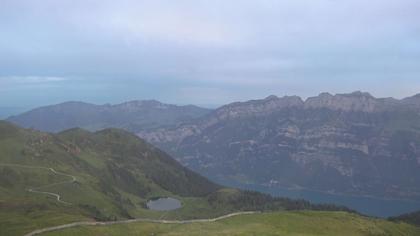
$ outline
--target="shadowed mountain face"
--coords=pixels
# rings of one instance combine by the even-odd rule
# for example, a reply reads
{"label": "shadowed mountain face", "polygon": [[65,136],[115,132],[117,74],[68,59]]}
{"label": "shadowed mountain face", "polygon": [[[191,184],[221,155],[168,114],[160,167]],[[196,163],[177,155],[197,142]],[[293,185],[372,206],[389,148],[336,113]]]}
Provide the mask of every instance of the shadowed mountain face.
{"label": "shadowed mountain face", "polygon": [[420,95],[400,100],[389,98],[377,99],[367,93],[356,92],[349,94],[341,94],[333,95],[326,93],[304,100],[295,96],[279,98],[273,95],[265,99],[233,103],[222,107],[195,121],[174,127],[142,132],[138,132],[138,135],[169,152],[185,165],[200,173],[224,183],[231,182],[256,184],[296,188],[307,188],[330,192],[398,198],[420,198]]}
{"label": "shadowed mountain face", "polygon": [[80,102],[68,102],[60,104],[38,108],[19,115],[8,118],[9,121],[27,128],[33,128],[44,131],[53,132],[57,132],[76,127],[84,128],[93,131],[111,127],[124,129],[136,132],[145,129],[149,129],[169,125],[173,125],[202,116],[211,110],[191,105],[180,106],[164,104],[154,100],[147,100],[145,101],[133,101],[115,105],[97,105]]}

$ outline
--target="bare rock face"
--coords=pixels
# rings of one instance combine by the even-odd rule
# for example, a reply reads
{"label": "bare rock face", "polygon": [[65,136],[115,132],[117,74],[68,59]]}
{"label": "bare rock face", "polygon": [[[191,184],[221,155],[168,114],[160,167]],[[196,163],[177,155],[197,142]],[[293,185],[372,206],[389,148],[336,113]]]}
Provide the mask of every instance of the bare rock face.
{"label": "bare rock face", "polygon": [[280,98],[272,95],[262,100],[256,100],[245,102],[239,102],[230,104],[222,107],[215,112],[220,120],[240,117],[247,116],[256,116],[274,112],[284,108],[297,107],[301,107],[304,103],[300,97],[294,96],[287,96]]}
{"label": "bare rock face", "polygon": [[420,198],[420,131],[420,95],[400,100],[389,98],[376,98],[367,93],[356,92],[349,94],[333,94],[323,93],[316,97],[309,98],[305,101],[296,96],[282,97],[270,96],[264,99],[233,103],[222,107],[192,122],[172,127],[137,133],[142,137],[170,153],[182,163],[204,175],[225,183],[235,181],[243,183],[248,182],[264,185],[278,185],[284,187],[303,187],[323,191],[391,197]]}

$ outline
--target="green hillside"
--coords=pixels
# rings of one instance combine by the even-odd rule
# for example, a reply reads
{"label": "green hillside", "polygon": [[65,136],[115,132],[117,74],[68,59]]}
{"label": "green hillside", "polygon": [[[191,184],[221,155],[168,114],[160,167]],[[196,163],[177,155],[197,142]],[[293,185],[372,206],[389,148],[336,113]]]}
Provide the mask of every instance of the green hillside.
{"label": "green hillside", "polygon": [[[72,129],[56,135],[18,128],[6,122],[0,122],[0,235],[17,235],[37,228],[86,219],[107,220],[125,219],[141,216],[160,217],[160,213],[148,210],[144,207],[148,199],[159,196],[174,196],[186,206],[172,213],[188,217],[220,213],[212,209],[204,197],[221,187],[192,172],[183,167],[164,153],[144,142],[130,133],[115,129],[109,129],[96,133],[92,133],[79,129]],[[54,195],[27,191],[30,189],[41,192],[59,194],[62,202],[58,201]],[[48,168],[54,168],[55,173]],[[72,176],[77,180],[72,182]]]}
{"label": "green hillside", "polygon": [[[296,201],[284,198],[274,198],[260,193],[223,188],[182,166],[166,154],[150,145],[131,133],[117,129],[108,129],[94,133],[79,129],[72,129],[56,134],[52,134],[20,128],[6,122],[0,121],[0,235],[19,235],[36,229],[84,220],[110,221],[142,217],[147,218],[183,219],[210,218],[237,211],[252,210],[312,209],[325,210],[347,210],[333,206],[313,205],[305,201]],[[162,196],[174,197],[181,201],[182,207],[176,210],[164,213],[147,209],[147,200]]]}
{"label": "green hillside", "polygon": [[304,211],[300,212],[291,212],[269,213],[238,216],[220,221],[208,223],[174,224],[135,223],[107,226],[89,226],[73,228],[42,234],[46,236],[61,236],[84,235],[89,236],[104,235],[111,236],[123,235],[127,236],[142,235],[162,235],[181,236],[198,235],[202,236],[211,235],[223,235],[227,236],[236,235],[257,235],[302,236],[306,235],[311,236],[321,235],[326,236],[360,236],[364,235],[369,236],[383,236],[387,235],[398,236],[420,235],[420,229],[404,223],[392,223],[388,221],[368,218],[349,213],[339,212],[319,212]]}

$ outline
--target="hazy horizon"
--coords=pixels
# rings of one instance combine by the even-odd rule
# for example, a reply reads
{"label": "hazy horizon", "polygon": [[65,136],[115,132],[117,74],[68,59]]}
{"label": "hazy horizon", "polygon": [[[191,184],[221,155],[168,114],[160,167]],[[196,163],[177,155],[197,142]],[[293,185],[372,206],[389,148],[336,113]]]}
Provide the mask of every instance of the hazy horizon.
{"label": "hazy horizon", "polygon": [[[53,103],[40,104],[26,107],[24,106],[18,107],[8,106],[4,107],[0,106],[0,119],[4,119],[9,117],[15,115],[40,107],[54,105],[63,103],[68,102],[80,102],[89,103],[97,105],[104,105],[106,104],[115,105],[126,102],[142,100],[156,100],[163,103],[177,105],[181,106],[184,105],[193,105],[205,108],[211,109],[215,109],[221,106],[232,103],[237,102],[241,102],[258,99],[263,99],[269,96],[275,95],[273,96],[284,97],[276,94],[270,94],[264,97],[252,98],[245,98],[242,100],[236,100],[221,104],[198,104],[193,102],[181,103],[175,103],[170,101],[166,101],[158,100],[153,98],[139,99],[131,99],[119,101],[109,102],[101,102],[103,103],[93,101],[73,100],[66,100],[60,101]],[[329,93],[332,95],[341,94],[343,93],[336,93],[327,91],[323,91],[316,94],[309,96],[305,97],[294,94],[287,94],[283,96],[298,96],[303,100],[320,95],[322,93]],[[362,92],[366,92],[370,94],[376,98],[388,98],[392,96],[378,97],[374,95],[367,91],[359,91]],[[406,97],[414,96],[419,94],[413,94]],[[395,99],[402,99],[407,97],[397,98]],[[358,91],[353,91],[348,93],[356,92],[360,92]]]}

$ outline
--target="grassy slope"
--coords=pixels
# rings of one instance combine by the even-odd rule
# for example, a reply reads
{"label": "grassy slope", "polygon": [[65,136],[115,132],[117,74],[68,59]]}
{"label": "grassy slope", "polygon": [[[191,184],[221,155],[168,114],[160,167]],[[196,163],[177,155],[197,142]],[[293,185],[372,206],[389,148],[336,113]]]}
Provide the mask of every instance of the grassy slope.
{"label": "grassy slope", "polygon": [[[79,129],[68,130],[57,135],[23,129],[0,121],[0,163],[10,163],[33,166],[53,167],[56,171],[76,176],[77,182],[46,187],[37,190],[59,193],[64,201],[72,203],[69,207],[59,203],[51,196],[27,192],[27,188],[42,186],[63,181],[66,177],[55,175],[47,169],[32,169],[14,166],[0,166],[0,235],[19,235],[35,229],[83,220],[109,220],[133,218],[137,217],[152,218],[181,219],[210,218],[241,210],[260,210],[255,208],[262,206],[266,209],[286,209],[285,204],[292,203],[292,207],[310,207],[305,203],[281,199],[276,201],[262,194],[250,194],[232,189],[223,189],[200,176],[186,169],[168,156],[131,134],[120,130],[112,129],[92,133]],[[166,213],[151,211],[144,207],[147,200],[157,196],[171,196],[181,200],[183,208]]]}
{"label": "grassy slope", "polygon": [[202,236],[209,235],[288,235],[292,236],[315,235],[347,236],[366,235],[372,236],[377,235],[403,235],[407,236],[412,235],[420,235],[420,229],[404,223],[393,223],[383,220],[370,219],[353,214],[341,212],[320,212],[303,211],[299,212],[289,212],[267,213],[256,215],[244,215],[231,218],[216,222],[208,223],[199,223],[179,225],[171,225],[147,223],[138,223],[121,225],[105,226],[94,226],[73,228],[44,234],[46,236],[97,235],[111,236],[114,235],[168,235],[179,236],[198,235]]}
{"label": "grassy slope", "polygon": [[161,213],[148,210],[144,208],[147,199],[157,196],[172,196],[180,199],[185,207],[171,213],[173,218],[192,217],[203,217],[225,213],[211,208],[208,202],[202,197],[220,187],[186,169],[165,154],[147,144],[136,137],[123,131],[111,129],[95,133],[91,133],[78,129],[74,129],[55,135],[29,130],[21,129],[8,123],[0,121],[0,163],[10,163],[33,166],[51,167],[60,172],[76,176],[78,182],[45,187],[37,190],[59,193],[64,201],[72,203],[70,207],[57,202],[55,198],[43,194],[31,193],[26,190],[31,187],[36,187],[69,180],[64,176],[56,175],[47,169],[26,168],[17,166],[0,166],[0,235],[19,235],[35,229],[89,219],[103,220],[124,219],[132,217],[142,217],[157,218],[161,217]]}

